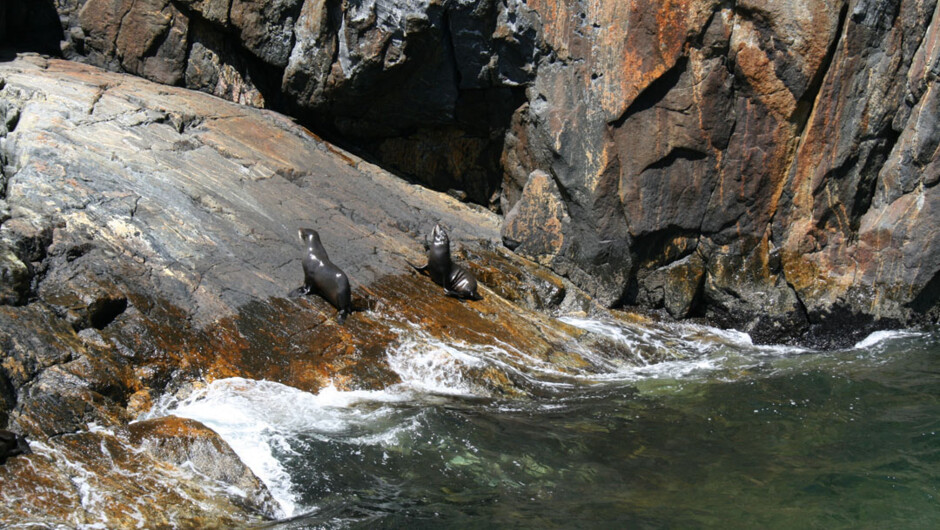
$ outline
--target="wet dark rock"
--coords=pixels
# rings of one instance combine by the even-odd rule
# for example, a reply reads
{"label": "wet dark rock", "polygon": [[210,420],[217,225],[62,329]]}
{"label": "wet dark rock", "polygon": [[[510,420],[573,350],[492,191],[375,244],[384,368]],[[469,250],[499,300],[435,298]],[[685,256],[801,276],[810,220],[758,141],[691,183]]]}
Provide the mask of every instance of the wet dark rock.
{"label": "wet dark rock", "polygon": [[272,515],[278,513],[278,505],[263,484],[226,443],[213,431],[197,421],[170,416],[163,418],[132,423],[127,427],[128,441],[135,446],[139,446],[159,460],[169,462],[179,466],[187,466],[206,478],[235,489],[242,494],[242,502],[253,511]]}

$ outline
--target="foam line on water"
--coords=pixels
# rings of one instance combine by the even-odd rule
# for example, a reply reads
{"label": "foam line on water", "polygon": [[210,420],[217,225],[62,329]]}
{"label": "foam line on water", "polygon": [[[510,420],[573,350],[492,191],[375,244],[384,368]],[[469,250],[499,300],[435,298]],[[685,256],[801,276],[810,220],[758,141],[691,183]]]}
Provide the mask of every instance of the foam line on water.
{"label": "foam line on water", "polygon": [[[591,351],[585,346],[574,343],[571,347],[588,362],[581,368],[563,368],[503,343],[481,345],[437,340],[419,328],[399,329],[400,341],[386,352],[389,365],[403,381],[381,391],[340,391],[331,385],[314,394],[273,382],[233,378],[214,381],[183,400],[163,398],[147,417],[174,415],[198,420],[217,432],[267,486],[288,517],[298,513],[298,501],[290,475],[281,462],[296,452],[291,443],[299,435],[363,444],[395,444],[401,433],[420,428],[414,405],[445,402],[456,397],[493,397],[494,383],[554,389],[608,382],[709,377],[715,372],[729,366],[760,362],[761,356],[776,358],[806,351],[782,346],[755,346],[747,334],[690,324],[651,325],[568,317],[559,320],[624,344],[627,350],[644,350],[655,355],[627,360],[602,351]],[[870,336],[870,340],[882,340],[890,335]]]}
{"label": "foam line on water", "polygon": [[854,345],[852,349],[868,349],[886,342],[897,339],[908,338],[923,336],[923,333],[907,330],[884,330],[874,332]]}
{"label": "foam line on water", "polygon": [[[586,378],[604,381],[638,381],[646,379],[686,379],[709,375],[728,367],[738,367],[755,366],[767,360],[773,360],[811,352],[811,350],[785,345],[755,345],[747,333],[734,330],[725,330],[694,323],[636,323],[567,316],[558,320],[620,344],[633,353],[634,364],[622,362],[614,366],[608,373],[586,376]],[[588,351],[586,357],[604,356],[603,352]]]}
{"label": "foam line on water", "polygon": [[582,385],[586,378],[618,369],[622,363],[617,360],[594,355],[583,349],[574,349],[568,352],[573,359],[578,357],[579,368],[557,366],[548,360],[531,355],[497,339],[494,344],[472,344],[461,341],[444,342],[417,328],[410,330],[400,330],[401,343],[387,352],[389,365],[402,378],[402,384],[416,392],[457,396],[496,397],[509,388],[524,393],[534,388],[550,391]]}

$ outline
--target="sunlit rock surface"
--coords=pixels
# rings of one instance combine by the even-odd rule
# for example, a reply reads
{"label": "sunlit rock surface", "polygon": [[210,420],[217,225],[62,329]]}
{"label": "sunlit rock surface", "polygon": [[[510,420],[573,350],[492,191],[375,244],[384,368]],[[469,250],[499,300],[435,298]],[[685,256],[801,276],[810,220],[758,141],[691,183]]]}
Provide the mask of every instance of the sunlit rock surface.
{"label": "sunlit rock surface", "polygon": [[[751,333],[758,342],[792,341],[823,346],[848,345],[872,329],[937,321],[940,286],[936,144],[937,4],[926,0],[810,0],[718,2],[714,0],[577,2],[570,0],[371,0],[362,2],[206,0],[67,0],[44,2],[11,0],[6,13],[8,42],[168,83],[199,89],[234,101],[276,109],[301,119],[313,129],[361,149],[386,167],[436,189],[511,214],[534,170],[552,176],[557,193],[540,214],[517,215],[503,234],[526,257],[545,263],[606,305],[663,308],[675,317],[701,316]],[[10,278],[22,278],[22,267],[4,264]],[[551,242],[538,231],[552,226]]]}
{"label": "sunlit rock surface", "polygon": [[[389,356],[404,349],[456,343],[497,351],[519,366],[540,362],[560,371],[591,368],[571,344],[584,332],[549,318],[552,311],[596,311],[590,298],[567,281],[501,247],[498,215],[399,179],[323,141],[281,115],[231,103],[203,93],[174,88],[72,62],[31,55],[0,64],[0,97],[6,129],[0,142],[4,170],[3,221],[0,228],[5,276],[11,278],[0,307],[0,401],[3,423],[38,443],[36,454],[13,458],[2,471],[5,522],[60,521],[64,524],[193,525],[273,517],[269,500],[221,441],[198,424],[132,422],[164,395],[184,392],[190,384],[230,377],[275,381],[312,393],[329,386],[341,389],[379,389],[400,381]],[[318,296],[289,299],[287,293],[302,283],[300,227],[317,228],[331,258],[351,279],[355,312],[340,326],[335,309]],[[437,221],[449,228],[455,257],[481,279],[483,301],[457,301],[407,263],[424,264],[426,235]],[[524,396],[530,391],[524,379],[485,369],[468,375],[491,396]],[[150,467],[162,470],[123,489],[120,483]],[[222,464],[206,467],[217,452]],[[176,511],[160,512],[161,504],[172,504]],[[35,497],[29,508],[16,499]]]}
{"label": "sunlit rock surface", "polygon": [[278,508],[260,482],[218,435],[194,421],[167,418],[145,425],[135,424],[126,429],[68,434],[42,441],[31,440],[32,454],[11,458],[0,469],[0,499],[0,518],[7,527],[22,524],[43,528],[106,526],[112,528],[158,527],[187,528],[224,528],[260,522],[278,514]]}

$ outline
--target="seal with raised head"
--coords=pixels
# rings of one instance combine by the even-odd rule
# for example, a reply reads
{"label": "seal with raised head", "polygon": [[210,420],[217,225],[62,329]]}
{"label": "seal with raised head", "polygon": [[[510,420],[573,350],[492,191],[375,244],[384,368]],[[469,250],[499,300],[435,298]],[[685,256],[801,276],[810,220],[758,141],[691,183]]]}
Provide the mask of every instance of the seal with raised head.
{"label": "seal with raised head", "polygon": [[450,251],[450,243],[447,232],[437,223],[432,230],[431,239],[428,250],[428,263],[421,267],[408,263],[420,272],[427,272],[433,281],[444,288],[447,295],[462,299],[481,300],[482,296],[477,292],[477,280],[468,270],[452,262]]}
{"label": "seal with raised head", "polygon": [[345,273],[330,260],[320,240],[319,234],[313,229],[303,228],[298,231],[299,238],[306,246],[306,253],[302,262],[304,273],[304,284],[292,292],[291,296],[307,295],[315,292],[328,301],[339,310],[337,320],[341,325],[352,311],[351,292],[349,281]]}
{"label": "seal with raised head", "polygon": [[0,430],[0,464],[5,463],[8,457],[24,454],[29,454],[32,452],[26,440],[23,436],[8,430]]}

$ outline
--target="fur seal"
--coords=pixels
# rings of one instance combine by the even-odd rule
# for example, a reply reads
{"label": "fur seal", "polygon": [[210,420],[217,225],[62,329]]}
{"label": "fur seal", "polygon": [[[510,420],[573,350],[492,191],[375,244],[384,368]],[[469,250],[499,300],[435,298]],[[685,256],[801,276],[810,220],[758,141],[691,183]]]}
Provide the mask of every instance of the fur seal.
{"label": "fur seal", "polygon": [[8,457],[24,454],[29,454],[32,452],[26,440],[23,436],[7,430],[0,430],[0,464],[5,463]]}
{"label": "fur seal", "polygon": [[302,262],[304,273],[304,285],[292,291],[291,296],[307,295],[311,293],[317,293],[339,310],[337,320],[341,325],[352,311],[350,283],[347,276],[341,269],[331,262],[320,240],[319,234],[313,229],[302,228],[297,231],[301,240],[306,246],[306,253]]}
{"label": "fur seal", "polygon": [[453,263],[451,258],[449,237],[441,225],[437,223],[432,230],[432,240],[428,249],[428,264],[421,267],[408,263],[419,272],[428,272],[432,280],[443,287],[447,295],[462,299],[481,300],[482,296],[477,291],[477,282],[474,276],[466,269]]}

